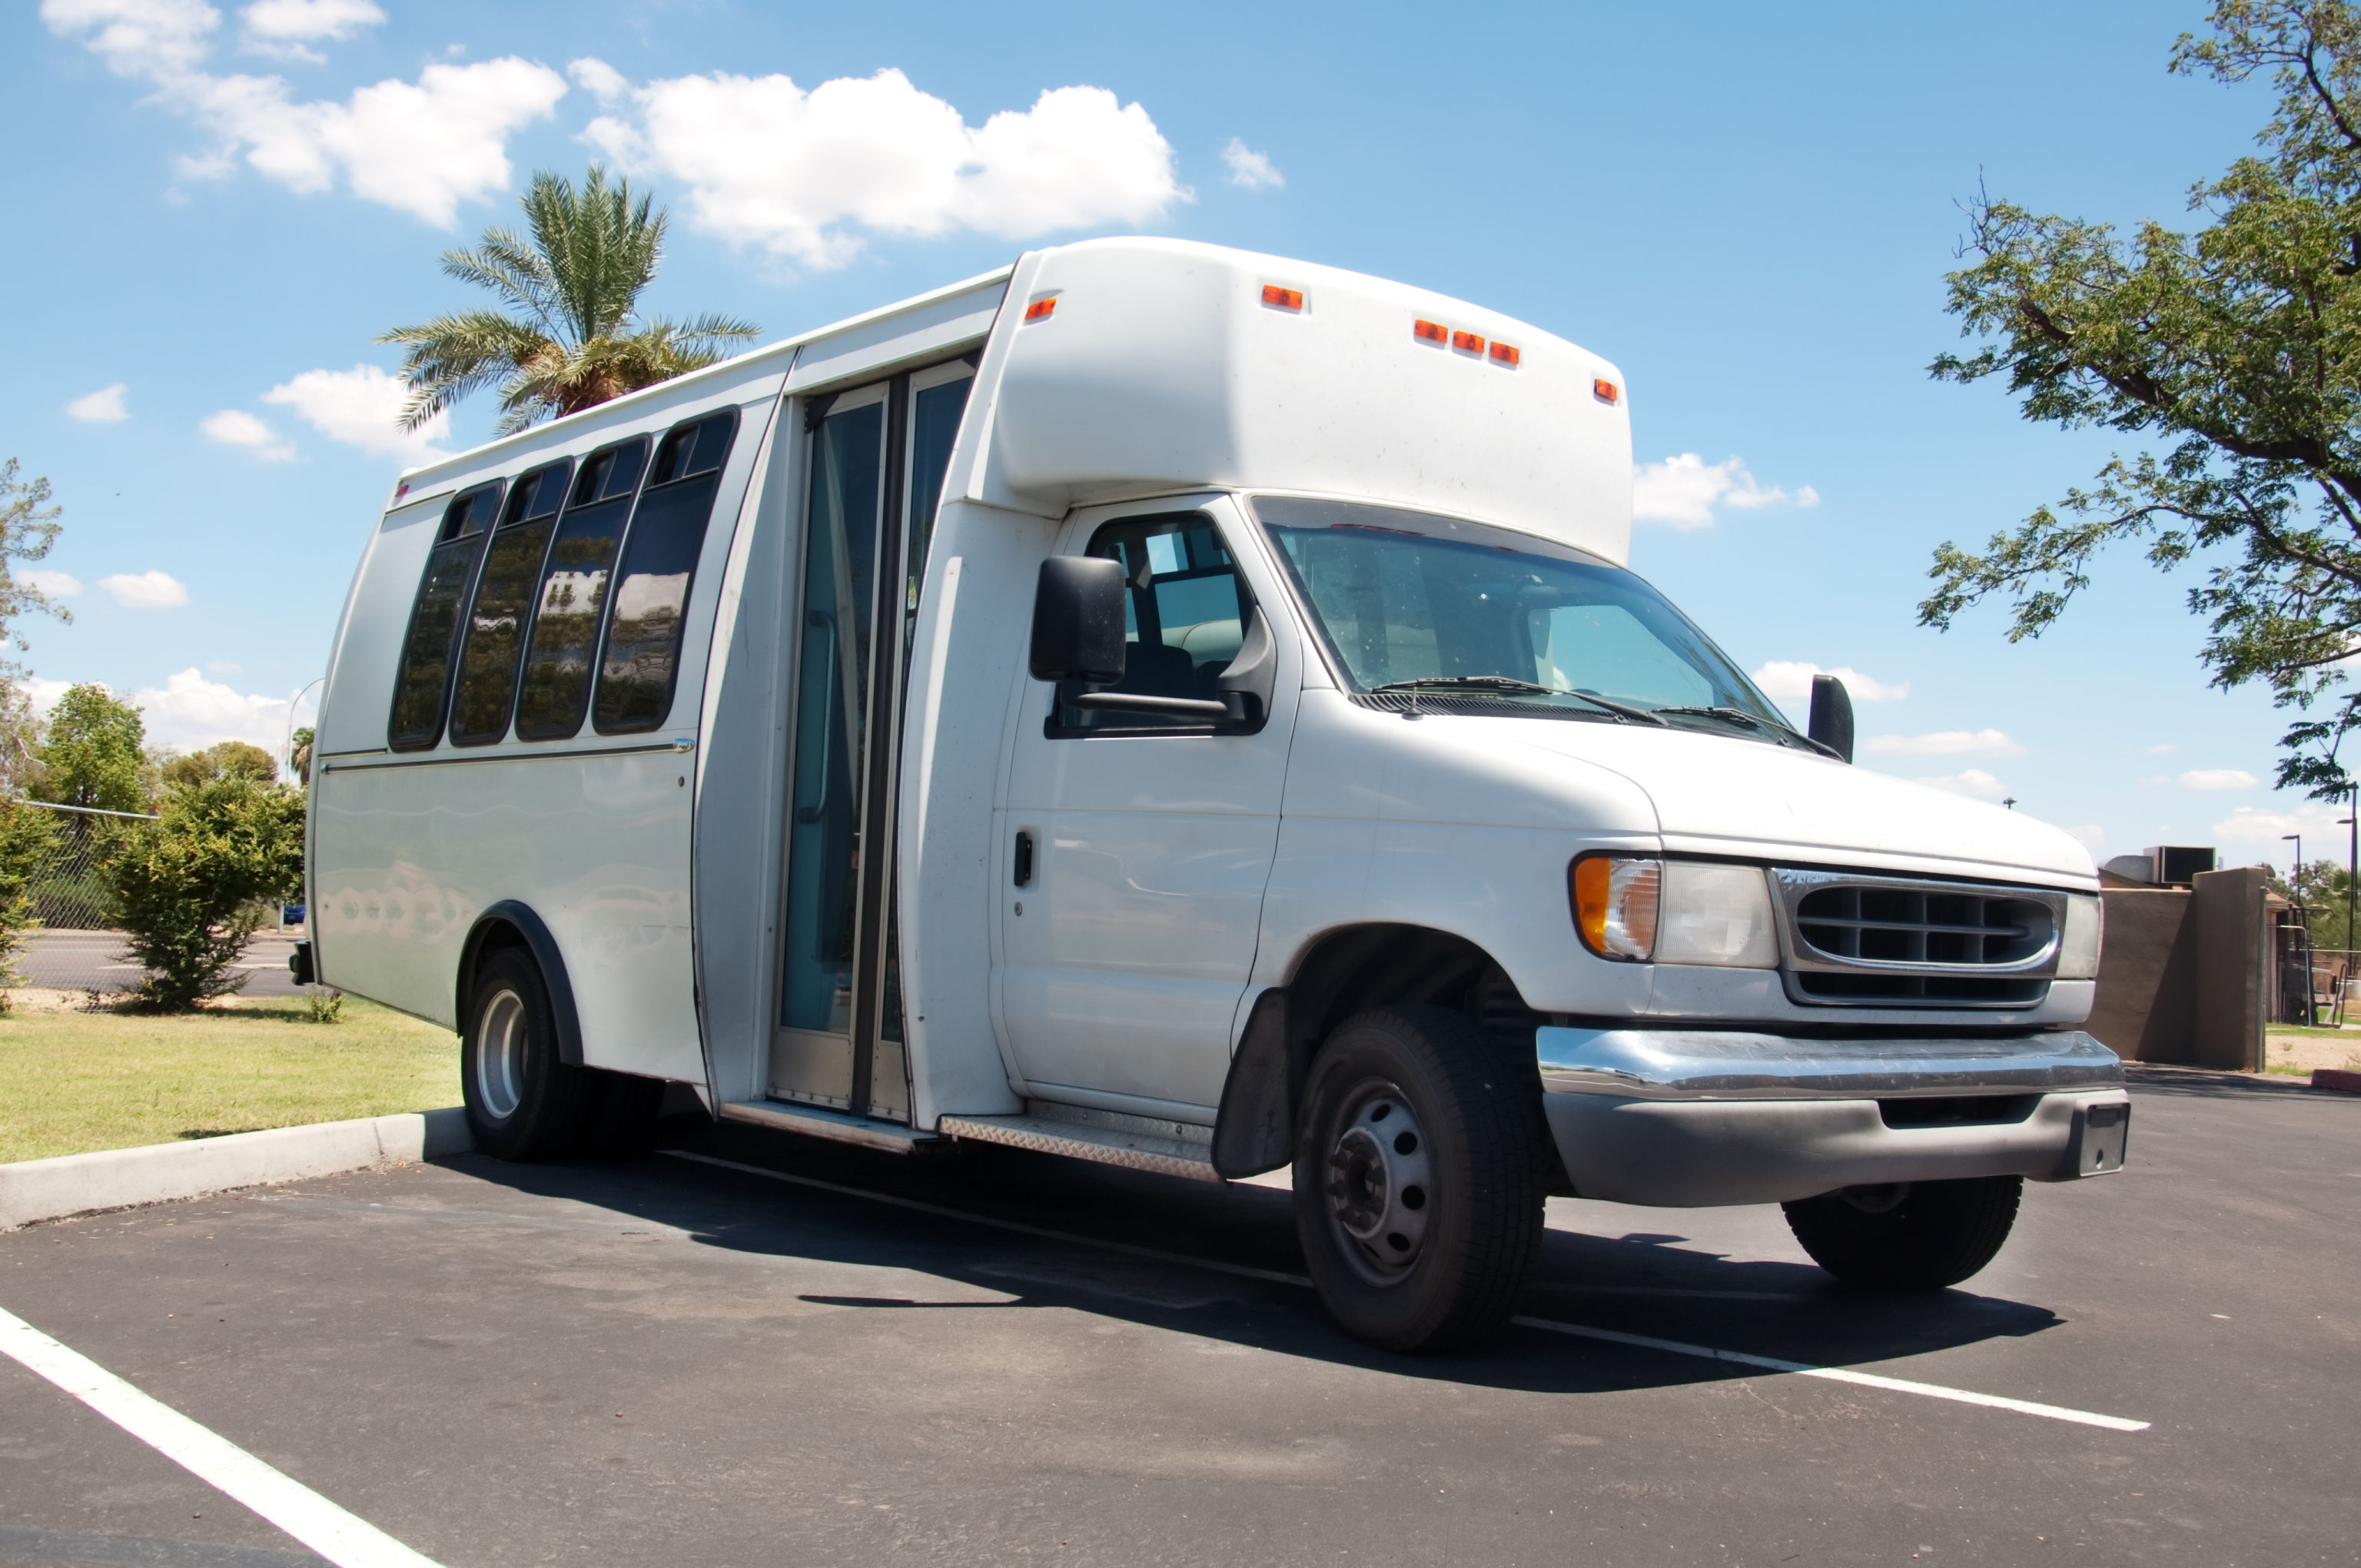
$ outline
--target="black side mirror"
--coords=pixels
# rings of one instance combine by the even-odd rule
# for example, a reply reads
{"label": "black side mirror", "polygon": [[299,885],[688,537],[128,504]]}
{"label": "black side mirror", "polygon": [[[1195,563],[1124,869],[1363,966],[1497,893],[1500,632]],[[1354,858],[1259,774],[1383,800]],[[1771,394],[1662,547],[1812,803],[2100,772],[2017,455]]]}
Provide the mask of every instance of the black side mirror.
{"label": "black side mirror", "polygon": [[1034,679],[1106,685],[1122,680],[1126,663],[1125,631],[1125,575],[1120,563],[1104,558],[1060,556],[1043,560],[1039,570],[1031,636],[1030,671]]}
{"label": "black side mirror", "polygon": [[1855,739],[1854,718],[1849,693],[1840,679],[1828,674],[1816,674],[1813,678],[1807,731],[1808,738],[1848,763],[1853,761]]}

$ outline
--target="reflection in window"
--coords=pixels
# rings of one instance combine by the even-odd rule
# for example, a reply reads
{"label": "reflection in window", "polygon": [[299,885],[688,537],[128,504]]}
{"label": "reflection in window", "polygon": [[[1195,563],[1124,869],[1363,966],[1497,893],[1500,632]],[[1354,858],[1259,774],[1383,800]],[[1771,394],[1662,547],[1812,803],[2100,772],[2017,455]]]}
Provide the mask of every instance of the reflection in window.
{"label": "reflection in window", "polygon": [[487,552],[466,626],[450,722],[452,741],[463,745],[489,744],[503,738],[509,726],[525,626],[549,540],[573,469],[569,460],[527,475],[512,485],[507,506]]}
{"label": "reflection in window", "polygon": [[724,412],[672,432],[664,439],[635,510],[618,576],[595,701],[594,728],[600,733],[642,731],[660,727],[670,713],[689,590],[736,423],[735,412]]}
{"label": "reflection in window", "polygon": [[594,455],[581,465],[544,565],[519,693],[517,732],[522,740],[567,739],[580,730],[590,694],[593,662],[609,578],[649,447],[643,437]]}
{"label": "reflection in window", "polygon": [[431,749],[442,737],[452,663],[460,626],[460,610],[477,570],[501,494],[501,485],[496,483],[459,495],[447,506],[435,544],[431,549],[404,641],[389,728],[389,746],[399,751]]}
{"label": "reflection in window", "polygon": [[[1092,537],[1086,554],[1120,561],[1126,571],[1126,662],[1124,678],[1105,691],[1218,701],[1218,680],[1241,649],[1245,598],[1233,563],[1212,520],[1202,511],[1126,519],[1105,525]],[[1067,732],[1208,728],[1203,719],[1109,709],[1064,708],[1054,727]]]}

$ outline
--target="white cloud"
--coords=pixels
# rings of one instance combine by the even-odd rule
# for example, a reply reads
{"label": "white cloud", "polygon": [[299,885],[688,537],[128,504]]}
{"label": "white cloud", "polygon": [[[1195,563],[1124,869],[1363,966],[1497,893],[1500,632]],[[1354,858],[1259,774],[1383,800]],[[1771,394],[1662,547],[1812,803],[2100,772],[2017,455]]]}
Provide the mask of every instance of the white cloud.
{"label": "white cloud", "polygon": [[170,676],[162,687],[140,688],[127,699],[142,708],[148,742],[186,752],[228,740],[247,740],[277,755],[285,740],[291,704],[287,698],[242,694],[225,684],[208,681],[195,666]]}
{"label": "white cloud", "polygon": [[1272,163],[1268,155],[1249,148],[1241,138],[1233,136],[1220,156],[1229,171],[1228,183],[1250,190],[1279,188],[1286,184],[1284,175]]}
{"label": "white cloud", "polygon": [[2180,774],[2177,782],[2186,788],[2200,791],[2228,791],[2252,788],[2258,782],[2256,776],[2243,770],[2234,769],[2190,770]]}
{"label": "white cloud", "polygon": [[84,585],[70,574],[57,570],[37,569],[16,573],[17,580],[53,599],[78,596],[84,591]]}
{"label": "white cloud", "polygon": [[100,579],[98,585],[124,606],[134,609],[152,609],[173,608],[187,605],[189,598],[186,586],[164,572],[153,569],[138,575],[116,574]]}
{"label": "white cloud", "polygon": [[27,675],[20,683],[34,711],[46,716],[73,683],[38,675]]}
{"label": "white cloud", "polygon": [[1898,701],[1908,697],[1909,682],[1887,684],[1845,665],[1828,670],[1815,663],[1799,661],[1769,661],[1758,668],[1751,677],[1759,689],[1774,699],[1808,700],[1814,675],[1828,674],[1844,682],[1850,696],[1856,702]]}
{"label": "white cloud", "polygon": [[69,401],[64,408],[70,418],[85,422],[102,423],[121,422],[129,417],[126,400],[127,389],[125,383],[118,382]]}
{"label": "white cloud", "polygon": [[220,14],[201,0],[44,0],[39,15],[54,34],[77,38],[119,75],[159,77],[193,71],[208,50],[210,35],[218,25]]}
{"label": "white cloud", "polygon": [[2007,758],[2024,754],[2026,747],[2001,730],[1987,729],[1976,731],[1952,730],[1913,736],[1892,734],[1871,738],[1862,745],[1866,751],[1914,755],[1982,755]]}
{"label": "white cloud", "polygon": [[[547,115],[566,90],[564,79],[545,66],[513,56],[467,65],[428,65],[414,83],[391,79],[357,90],[346,103],[296,100],[279,76],[214,75],[202,69],[221,16],[200,0],[44,0],[41,16],[54,33],[79,39],[119,74],[146,79],[157,88],[157,98],[192,118],[214,137],[211,148],[181,160],[181,171],[194,178],[224,178],[240,160],[302,194],[329,191],[340,176],[354,193],[450,228],[461,201],[478,200],[508,186],[511,172],[505,141],[526,123]],[[244,12],[249,34],[266,46],[300,49],[302,38],[329,38],[361,24],[362,0],[264,0]]]}
{"label": "white cloud", "polygon": [[2282,812],[2239,806],[2230,816],[2212,825],[2211,835],[2218,845],[2254,846],[2271,855],[2288,854],[2294,847],[2279,842],[2284,836],[2299,833],[2319,844],[2342,845],[2346,832],[2339,822],[2340,807],[2312,801],[2300,801]]}
{"label": "white cloud", "polygon": [[2162,743],[2151,746],[2147,749],[2148,755],[2170,753],[2178,749],[2170,743]]}
{"label": "white cloud", "polygon": [[1717,521],[1714,509],[1723,505],[1747,510],[1786,504],[1807,508],[1817,504],[1819,493],[1807,484],[1791,492],[1780,486],[1763,487],[1735,455],[1718,464],[1707,465],[1697,453],[1686,453],[1654,463],[1634,466],[1633,519],[1660,522],[1684,532],[1710,526]]}
{"label": "white cloud", "polygon": [[580,86],[591,93],[603,105],[611,104],[627,96],[631,90],[628,79],[611,66],[598,59],[587,57],[569,62],[566,72]]}
{"label": "white cloud", "polygon": [[624,93],[620,76],[601,61],[581,59],[570,67],[577,79],[620,111],[593,119],[583,138],[625,168],[656,170],[686,183],[690,223],[730,242],[757,245],[814,269],[843,265],[863,247],[860,232],[926,238],[965,228],[1016,241],[1059,230],[1147,222],[1189,196],[1175,181],[1172,150],[1140,104],[1125,105],[1103,87],[1071,86],[1045,91],[1027,112],[1005,111],[971,128],[956,107],[918,89],[898,70],[827,81],[807,91],[783,74],[752,78],[723,72],[654,81]]}
{"label": "white cloud", "polygon": [[323,57],[304,45],[339,40],[385,21],[385,13],[370,0],[258,0],[240,10],[247,48],[263,53],[318,62]]}
{"label": "white cloud", "polygon": [[1978,800],[1997,803],[2008,795],[2005,786],[1990,773],[1975,769],[1968,769],[1952,775],[1918,777],[1917,783]]}
{"label": "white cloud", "polygon": [[2103,848],[2108,837],[2107,832],[2103,826],[2097,824],[2085,824],[2070,827],[2065,829],[2068,833],[2081,841],[2094,854]]}
{"label": "white cloud", "polygon": [[295,456],[295,447],[282,439],[273,428],[258,417],[244,410],[222,410],[201,420],[199,427],[203,433],[214,443],[247,448],[263,461],[283,461]]}
{"label": "white cloud", "polygon": [[448,432],[447,415],[438,414],[418,432],[403,431],[398,421],[410,394],[401,378],[373,365],[360,364],[344,371],[315,369],[304,372],[262,394],[262,401],[287,407],[324,435],[374,455],[395,457],[409,466],[443,455],[434,443]]}
{"label": "white cloud", "polygon": [[235,662],[226,660],[212,660],[207,662],[205,668],[209,673],[219,674],[242,673],[242,665]]}

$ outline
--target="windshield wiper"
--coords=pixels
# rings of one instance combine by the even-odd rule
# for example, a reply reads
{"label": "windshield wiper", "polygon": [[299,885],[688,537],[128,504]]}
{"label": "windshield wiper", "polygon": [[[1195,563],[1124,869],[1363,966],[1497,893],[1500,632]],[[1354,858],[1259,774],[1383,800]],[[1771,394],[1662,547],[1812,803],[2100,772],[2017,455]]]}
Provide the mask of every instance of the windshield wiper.
{"label": "windshield wiper", "polygon": [[1494,674],[1425,677],[1388,683],[1370,688],[1374,692],[1401,692],[1413,694],[1425,690],[1481,690],[1510,695],[1572,696],[1618,717],[1620,720],[1661,724],[1664,723],[1651,711],[1584,692],[1552,687],[1513,677]]}
{"label": "windshield wiper", "polygon": [[1741,708],[1726,706],[1679,706],[1661,708],[1657,712],[1714,718],[1741,724],[1759,731],[1791,737],[1825,754],[1841,759],[1841,754],[1834,749],[1785,724]]}

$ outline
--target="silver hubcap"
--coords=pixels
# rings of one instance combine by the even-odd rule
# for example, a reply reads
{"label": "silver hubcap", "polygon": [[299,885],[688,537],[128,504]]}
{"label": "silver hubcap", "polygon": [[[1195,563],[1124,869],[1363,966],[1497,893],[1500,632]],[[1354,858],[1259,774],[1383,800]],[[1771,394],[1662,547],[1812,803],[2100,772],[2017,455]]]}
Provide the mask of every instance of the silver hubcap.
{"label": "silver hubcap", "polygon": [[525,1010],[521,998],[513,992],[503,990],[493,997],[481,1014],[475,1069],[478,1102],[487,1114],[495,1120],[505,1120],[515,1113],[521,1103],[523,1091],[527,1031]]}
{"label": "silver hubcap", "polygon": [[1432,1212],[1433,1178],[1426,1135],[1407,1101],[1391,1083],[1369,1083],[1355,1096],[1329,1153],[1327,1190],[1333,1217],[1348,1256],[1378,1283],[1398,1281],[1419,1258]]}

